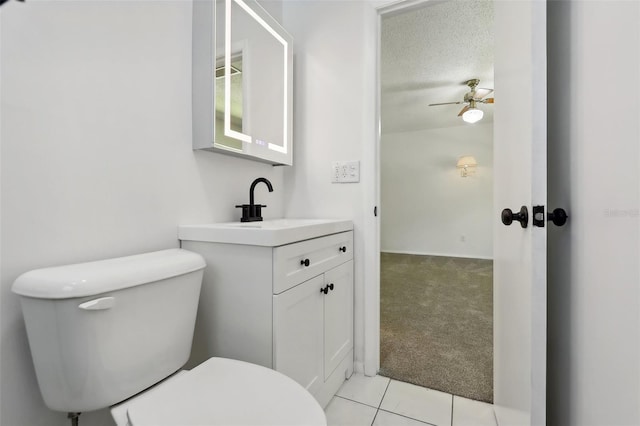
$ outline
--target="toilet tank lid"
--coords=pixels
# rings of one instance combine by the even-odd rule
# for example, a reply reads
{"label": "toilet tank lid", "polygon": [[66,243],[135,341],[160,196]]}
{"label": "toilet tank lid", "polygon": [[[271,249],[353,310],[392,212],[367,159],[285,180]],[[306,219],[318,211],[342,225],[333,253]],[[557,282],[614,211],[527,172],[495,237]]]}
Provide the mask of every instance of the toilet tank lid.
{"label": "toilet tank lid", "polygon": [[123,257],[90,262],[38,269],[27,272],[18,277],[13,284],[12,291],[21,296],[44,299],[64,299],[97,295],[105,292],[123,289],[185,274],[202,269],[206,266],[204,259],[198,254],[182,249],[170,249],[159,251]]}

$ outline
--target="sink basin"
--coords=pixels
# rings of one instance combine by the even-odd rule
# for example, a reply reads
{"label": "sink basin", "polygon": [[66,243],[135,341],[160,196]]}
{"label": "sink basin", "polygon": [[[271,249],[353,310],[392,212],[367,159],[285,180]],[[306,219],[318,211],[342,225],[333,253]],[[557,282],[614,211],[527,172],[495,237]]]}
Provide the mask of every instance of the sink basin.
{"label": "sink basin", "polygon": [[233,222],[192,225],[181,225],[178,229],[178,236],[180,240],[239,244],[265,246],[278,246],[331,234],[352,230],[354,225],[351,220],[329,219],[294,219],[287,218],[283,219],[266,220],[259,222]]}

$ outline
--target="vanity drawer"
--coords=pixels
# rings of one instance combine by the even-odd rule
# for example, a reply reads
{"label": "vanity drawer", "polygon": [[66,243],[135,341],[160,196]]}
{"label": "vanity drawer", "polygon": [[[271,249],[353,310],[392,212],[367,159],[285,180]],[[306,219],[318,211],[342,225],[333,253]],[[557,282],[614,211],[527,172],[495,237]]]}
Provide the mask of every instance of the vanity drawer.
{"label": "vanity drawer", "polygon": [[350,231],[273,248],[273,293],[278,294],[298,284],[322,273],[353,258],[353,232]]}

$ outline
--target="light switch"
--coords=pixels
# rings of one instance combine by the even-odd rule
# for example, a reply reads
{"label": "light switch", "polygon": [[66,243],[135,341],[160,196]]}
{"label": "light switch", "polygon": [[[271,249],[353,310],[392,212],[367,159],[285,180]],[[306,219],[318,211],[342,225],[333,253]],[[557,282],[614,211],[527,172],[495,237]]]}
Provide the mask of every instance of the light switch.
{"label": "light switch", "polygon": [[331,181],[334,183],[355,183],[360,181],[360,172],[359,161],[337,161],[332,163],[332,176]]}

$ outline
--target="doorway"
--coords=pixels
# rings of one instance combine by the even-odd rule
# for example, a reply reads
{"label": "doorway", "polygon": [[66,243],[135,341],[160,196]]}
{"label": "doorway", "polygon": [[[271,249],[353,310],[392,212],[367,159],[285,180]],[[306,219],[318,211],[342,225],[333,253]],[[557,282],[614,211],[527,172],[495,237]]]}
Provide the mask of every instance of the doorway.
{"label": "doorway", "polygon": [[[381,216],[380,221],[380,375],[473,399],[492,402],[493,398],[493,264],[492,260],[493,162],[493,6],[491,2],[426,2],[382,15],[380,41],[380,92],[381,96],[380,181]],[[482,119],[472,124],[461,117],[469,110],[481,111]]]}

